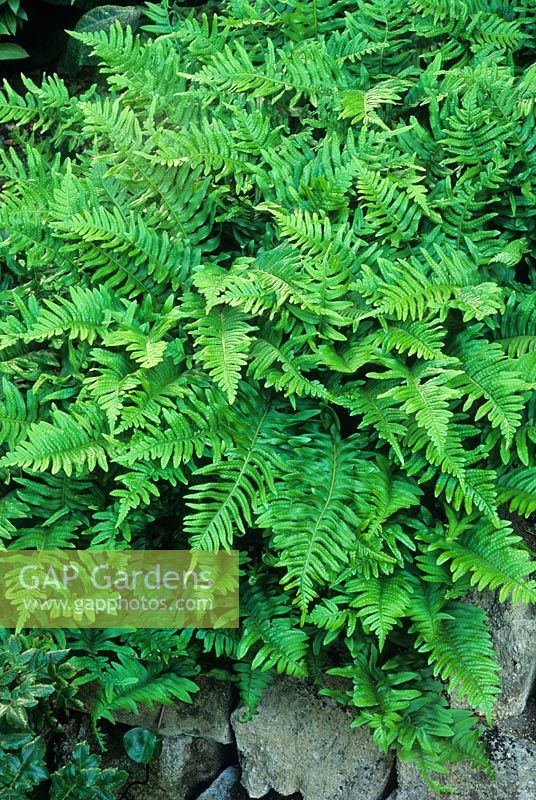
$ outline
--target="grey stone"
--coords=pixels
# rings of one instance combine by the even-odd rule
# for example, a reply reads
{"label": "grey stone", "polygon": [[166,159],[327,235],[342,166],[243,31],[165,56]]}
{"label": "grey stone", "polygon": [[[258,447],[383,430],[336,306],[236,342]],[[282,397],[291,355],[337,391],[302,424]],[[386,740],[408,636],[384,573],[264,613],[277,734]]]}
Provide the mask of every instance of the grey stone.
{"label": "grey stone", "polygon": [[236,766],[230,766],[222,772],[209,788],[198,797],[198,800],[230,800],[234,787],[238,784],[240,777],[240,769]]}
{"label": "grey stone", "polygon": [[489,739],[490,758],[496,774],[496,780],[465,762],[453,765],[447,774],[440,779],[453,788],[452,793],[447,795],[431,791],[420,777],[414,765],[404,762],[399,762],[397,768],[399,788],[391,795],[388,800],[444,800],[446,796],[451,800],[536,800],[536,746],[534,720],[529,721],[525,717],[509,722],[508,732],[495,730],[491,732]]}
{"label": "grey stone", "polygon": [[233,705],[233,690],[230,684],[205,678],[198,678],[200,690],[192,696],[193,704],[179,703],[164,707],[159,728],[160,710],[140,708],[138,714],[124,711],[114,711],[115,720],[131,726],[139,726],[154,731],[158,730],[159,734],[166,736],[186,735],[208,739],[224,744],[233,743],[233,736],[230,724],[230,716]]}
{"label": "grey stone", "polygon": [[368,730],[351,728],[350,724],[354,716],[351,712],[327,698],[320,697],[305,681],[284,678],[276,681],[269,687],[259,707],[259,713],[247,722],[240,722],[244,709],[236,709],[231,718],[235,733],[242,772],[242,784],[252,798],[260,798],[272,789],[283,795],[291,795],[299,791],[304,800],[378,800],[387,784],[393,760],[379,753]]}
{"label": "grey stone", "polygon": [[[126,785],[129,791],[124,796],[130,800],[191,800],[217,777],[225,766],[227,759],[227,748],[218,742],[190,736],[163,737],[162,752],[158,760],[149,765],[135,763],[127,756],[123,743],[123,735],[127,730],[126,726],[117,725],[107,737],[105,750],[101,755],[102,767],[114,767],[127,771],[129,775]],[[56,747],[56,760],[59,765],[66,763],[75,745],[81,741],[87,741],[94,752],[99,753],[99,749],[94,737],[88,715],[76,715],[66,727],[65,734]]]}
{"label": "grey stone", "polygon": [[225,748],[217,742],[190,736],[164,737],[162,752],[158,760],[149,766],[144,782],[132,784],[129,788],[128,800],[189,800],[205,786],[211,783],[221,771],[225,763]]}

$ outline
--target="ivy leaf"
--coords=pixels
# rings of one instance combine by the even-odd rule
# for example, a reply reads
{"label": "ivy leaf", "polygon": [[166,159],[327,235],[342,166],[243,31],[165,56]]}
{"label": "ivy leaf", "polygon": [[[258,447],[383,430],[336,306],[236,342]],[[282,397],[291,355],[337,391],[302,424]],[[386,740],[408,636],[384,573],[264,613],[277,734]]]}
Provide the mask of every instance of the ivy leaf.
{"label": "ivy leaf", "polygon": [[15,60],[22,59],[30,57],[29,56],[28,52],[23,48],[17,44],[13,43],[0,43],[0,60]]}
{"label": "ivy leaf", "polygon": [[143,8],[136,6],[102,5],[90,10],[82,16],[76,25],[73,34],[73,38],[68,43],[65,55],[62,61],[62,69],[70,73],[78,71],[80,67],[95,64],[95,60],[91,55],[90,47],[75,39],[77,33],[85,34],[103,31],[118,23],[123,29],[130,25],[134,30],[138,27]]}
{"label": "ivy leaf", "polygon": [[124,734],[123,740],[126,752],[131,759],[136,762],[148,764],[156,760],[159,756],[162,750],[162,740],[154,733],[141,727],[137,727],[131,729]]}

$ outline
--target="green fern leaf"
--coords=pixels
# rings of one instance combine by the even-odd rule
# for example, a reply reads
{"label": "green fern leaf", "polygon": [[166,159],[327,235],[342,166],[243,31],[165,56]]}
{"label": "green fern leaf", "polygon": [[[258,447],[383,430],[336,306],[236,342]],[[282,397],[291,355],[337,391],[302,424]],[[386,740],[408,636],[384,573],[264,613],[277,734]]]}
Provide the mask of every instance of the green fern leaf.
{"label": "green fern leaf", "polygon": [[405,616],[411,602],[412,587],[407,573],[402,572],[386,576],[371,577],[364,581],[349,581],[346,585],[346,590],[356,592],[357,596],[351,601],[351,607],[358,609],[359,616],[362,620],[365,631],[373,631],[378,637],[380,653],[385,645],[387,636],[401,618]]}
{"label": "green fern leaf", "polygon": [[102,431],[98,428],[99,416],[94,414],[86,419],[76,418],[59,410],[52,413],[52,423],[46,422],[35,423],[30,427],[27,440],[20,443],[15,450],[2,458],[0,465],[5,467],[14,466],[29,468],[39,471],[46,471],[50,468],[51,474],[55,474],[62,469],[68,477],[83,470],[94,471],[97,466],[104,470],[108,470],[106,443]]}
{"label": "green fern leaf", "polygon": [[248,323],[248,317],[238,309],[220,307],[216,307],[198,320],[193,327],[195,340],[197,345],[196,360],[203,364],[227,396],[231,404],[235,400],[242,367],[246,364],[248,351],[251,345],[251,334],[256,328]]}

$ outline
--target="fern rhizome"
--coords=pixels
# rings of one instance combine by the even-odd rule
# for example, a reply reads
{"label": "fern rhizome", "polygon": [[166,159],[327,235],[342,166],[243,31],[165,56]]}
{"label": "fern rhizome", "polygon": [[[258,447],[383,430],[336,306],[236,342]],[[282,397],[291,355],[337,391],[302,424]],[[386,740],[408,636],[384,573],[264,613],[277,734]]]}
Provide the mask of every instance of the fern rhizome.
{"label": "fern rhizome", "polygon": [[[528,515],[536,509],[535,431],[536,306],[529,276],[536,236],[535,9],[532,0],[286,0],[224,0],[216,12],[169,12],[168,4],[150,4],[141,37],[118,25],[105,32],[75,34],[100,64],[100,82],[73,98],[61,79],[49,76],[20,95],[7,85],[0,99],[0,120],[17,124],[16,145],[2,154],[1,412],[3,492],[0,533],[6,548],[157,547],[242,550],[241,631],[71,632],[64,639],[82,681],[97,680],[102,688],[95,713],[113,720],[114,709],[187,698],[199,669],[222,669],[238,684],[251,714],[271,675],[311,676],[322,691],[355,708],[356,725],[369,725],[378,746],[414,760],[425,774],[445,771],[445,763],[468,758],[485,765],[477,716],[489,719],[500,685],[487,620],[475,590],[497,590],[503,601],[528,602],[534,595],[528,544],[512,529],[512,514]],[[322,686],[326,670],[346,679],[347,689]]]}

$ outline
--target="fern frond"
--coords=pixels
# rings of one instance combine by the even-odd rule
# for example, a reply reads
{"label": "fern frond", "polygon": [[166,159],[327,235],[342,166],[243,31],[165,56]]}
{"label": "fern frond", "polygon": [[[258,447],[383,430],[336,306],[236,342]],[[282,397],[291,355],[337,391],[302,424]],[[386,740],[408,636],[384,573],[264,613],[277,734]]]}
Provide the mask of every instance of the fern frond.
{"label": "fern frond", "polygon": [[242,635],[237,654],[241,660],[253,649],[255,654],[251,662],[251,670],[259,669],[264,672],[274,670],[278,673],[284,673],[297,677],[304,677],[308,674],[304,658],[307,650],[307,634],[293,623],[292,619],[288,616],[288,608],[286,598],[277,597],[271,593],[265,594],[262,586],[248,587],[242,598],[243,607],[249,612],[244,623]]}
{"label": "fern frond", "polygon": [[454,378],[453,385],[462,391],[467,398],[462,409],[467,411],[476,401],[484,401],[478,408],[475,415],[476,421],[486,414],[493,428],[499,427],[505,440],[506,447],[510,446],[515,432],[521,421],[521,411],[524,405],[524,400],[520,393],[525,385],[521,377],[516,374],[515,364],[506,357],[498,343],[491,343],[484,339],[472,338],[470,330],[461,337],[456,353],[459,359],[463,370]]}
{"label": "fern frond", "polygon": [[335,75],[330,62],[325,53],[325,47],[317,43],[305,42],[299,43],[289,50],[276,52],[270,39],[268,39],[265,61],[260,68],[256,67],[242,44],[237,41],[233,49],[227,44],[222,52],[214,53],[208,64],[204,65],[198,73],[184,76],[221,91],[236,93],[247,93],[249,97],[259,98],[270,97],[274,103],[287,92],[292,93],[291,105],[295,106],[303,95],[316,107],[327,85],[333,84]]}
{"label": "fern frond", "polygon": [[456,254],[447,257],[439,251],[439,255],[443,262],[436,263],[428,253],[426,259],[433,269],[432,275],[426,275],[426,267],[416,260],[400,260],[396,263],[379,260],[383,279],[378,279],[368,268],[364,270],[365,276],[362,287],[366,296],[370,298],[382,314],[392,314],[400,320],[425,318],[431,310],[438,311],[443,319],[449,305],[459,307],[464,313],[464,322],[473,319],[481,319],[496,312],[502,305],[501,289],[495,284],[490,282],[482,283],[472,286],[467,284],[468,273],[471,268],[466,266],[465,275],[460,269],[466,258]]}
{"label": "fern frond", "polygon": [[36,421],[38,409],[38,400],[31,390],[24,397],[16,385],[2,377],[0,407],[0,442],[7,445],[11,451],[20,440],[26,438],[30,425]]}
{"label": "fern frond", "polygon": [[395,350],[401,353],[407,353],[408,357],[415,355],[419,358],[423,358],[427,360],[440,360],[444,358],[443,343],[446,331],[434,320],[396,321],[384,322],[384,328],[377,335],[377,342],[388,350]]}
{"label": "fern frond", "polygon": [[416,646],[420,652],[429,653],[429,662],[433,667],[434,675],[440,675],[442,679],[448,683],[450,693],[454,692],[461,697],[466,696],[471,705],[482,710],[489,720],[495,700],[500,691],[500,685],[498,675],[498,666],[494,658],[490,634],[486,624],[487,618],[484,611],[467,603],[451,601],[442,609],[441,616],[430,637],[429,625],[421,630],[418,622],[413,626],[417,634]]}
{"label": "fern frond", "polygon": [[94,348],[91,352],[92,359],[100,365],[92,369],[93,374],[84,381],[89,395],[105,412],[112,430],[122,412],[124,403],[130,393],[140,382],[140,377],[133,372],[131,362],[121,354],[110,352],[101,348]]}
{"label": "fern frond", "polygon": [[135,432],[128,442],[114,458],[119,462],[130,466],[150,460],[158,460],[163,469],[170,463],[176,471],[182,463],[192,461],[194,456],[201,457],[207,444],[215,434],[210,419],[193,405],[181,404],[178,411],[164,408],[161,413],[163,426],[148,425],[144,432]]}
{"label": "fern frond", "polygon": [[521,539],[512,532],[510,523],[503,521],[501,528],[490,529],[485,523],[467,525],[466,530],[462,529],[455,538],[448,538],[431,545],[431,550],[440,552],[438,559],[439,564],[447,563],[453,574],[453,581],[468,574],[472,586],[477,586],[480,591],[484,589],[498,589],[501,602],[510,594],[514,602],[529,602],[534,598],[536,589],[533,581],[527,580],[534,570],[528,551],[520,547]]}
{"label": "fern frond", "polygon": [[192,325],[194,338],[197,346],[196,358],[213,377],[222,390],[226,393],[229,403],[233,403],[236,397],[242,368],[247,362],[247,357],[251,344],[251,335],[257,328],[249,324],[247,315],[238,308],[216,307],[200,318]]}
{"label": "fern frond", "polygon": [[356,547],[356,533],[359,523],[356,511],[356,500],[359,489],[358,475],[359,465],[352,441],[342,441],[334,431],[333,435],[318,433],[314,445],[305,451],[308,467],[306,471],[303,467],[304,462],[299,460],[281,483],[277,485],[269,507],[261,512],[256,525],[272,530],[272,546],[278,554],[277,565],[285,570],[283,581],[285,588],[292,591],[304,618],[310,604],[317,595],[317,587],[322,586],[347,563],[348,553]]}
{"label": "fern frond", "polygon": [[273,471],[282,471],[282,459],[267,446],[273,433],[278,417],[270,402],[261,402],[254,396],[244,398],[247,412],[231,418],[232,434],[235,444],[229,449],[224,457],[195,471],[194,476],[204,479],[209,475],[209,481],[192,484],[192,490],[186,497],[187,506],[194,511],[185,517],[184,525],[193,549],[231,549],[234,533],[244,533],[247,525],[253,524],[253,511],[265,500],[268,490],[272,491],[274,483]]}
{"label": "fern frond", "polygon": [[388,79],[367,90],[355,89],[345,90],[340,93],[341,108],[340,119],[351,119],[351,123],[362,122],[366,124],[373,122],[383,127],[388,127],[376,111],[383,106],[397,104],[401,99],[400,92],[404,86],[402,82],[395,79]]}
{"label": "fern frond", "polygon": [[536,512],[536,467],[519,467],[504,472],[498,479],[498,498],[500,503],[507,503],[510,511],[524,516],[528,518]]}
{"label": "fern frond", "polygon": [[311,354],[297,354],[307,338],[294,337],[286,343],[280,343],[274,337],[266,338],[259,336],[252,349],[249,371],[255,379],[263,382],[267,388],[273,387],[287,395],[308,396],[328,399],[329,393],[323,385],[317,380],[309,378],[303,373],[313,368],[315,364],[315,357]]}
{"label": "fern frond", "polygon": [[179,266],[182,260],[183,250],[176,242],[172,242],[167,234],[156,235],[139,215],[126,215],[117,208],[110,210],[102,207],[65,214],[53,224],[53,229],[67,241],[73,242],[66,249],[66,253],[77,254],[85,269],[93,272],[93,279],[109,290],[131,297],[155,290],[158,285],[167,282],[175,289],[186,276]]}
{"label": "fern frond", "polygon": [[414,416],[417,425],[425,431],[438,452],[443,452],[447,441],[448,428],[452,413],[449,407],[450,402],[459,395],[456,391],[448,385],[457,371],[448,369],[430,362],[430,365],[407,371],[406,384],[392,387],[382,394],[393,398],[402,405],[402,409],[409,415]]}
{"label": "fern frond", "polygon": [[138,714],[140,705],[150,707],[156,704],[170,704],[175,699],[191,704],[191,695],[198,691],[198,687],[192,679],[196,673],[190,666],[178,664],[167,669],[159,664],[149,664],[147,668],[138,660],[119,654],[118,661],[111,666],[102,678],[103,688],[92,710],[93,718],[98,719],[104,718],[114,723],[114,711],[125,710]]}
{"label": "fern frond", "polygon": [[144,471],[132,471],[116,477],[116,481],[124,486],[110,491],[110,496],[119,498],[119,511],[116,523],[117,528],[126,519],[132,509],[136,509],[141,505],[146,506],[150,504],[153,497],[159,497],[160,493],[157,487]]}
{"label": "fern frond", "polygon": [[6,467],[15,466],[46,472],[49,468],[53,475],[62,469],[68,477],[85,469],[91,472],[98,467],[106,471],[108,469],[106,443],[103,434],[102,424],[98,414],[94,412],[86,418],[80,416],[76,417],[58,410],[51,413],[52,423],[44,421],[32,424],[28,433],[28,439],[17,445],[14,450],[1,459],[0,466]]}
{"label": "fern frond", "polygon": [[273,680],[273,676],[271,672],[252,668],[250,663],[243,661],[239,661],[233,665],[233,669],[236,676],[236,681],[239,691],[241,701],[245,708],[245,712],[241,716],[241,721],[246,722],[258,713],[258,706],[266,690]]}
{"label": "fern frond", "polygon": [[388,634],[405,615],[410,605],[412,589],[408,574],[401,572],[391,575],[380,575],[376,577],[372,576],[365,580],[347,582],[346,589],[351,592],[355,591],[357,596],[351,601],[351,607],[357,609],[366,632],[373,631],[378,637],[379,652],[383,649]]}
{"label": "fern frond", "polygon": [[370,429],[380,438],[389,444],[401,464],[405,463],[401,447],[401,442],[407,431],[405,424],[405,415],[394,399],[388,398],[372,386],[365,387],[354,387],[342,396],[338,396],[337,402],[349,409],[352,415],[362,415],[361,424]]}
{"label": "fern frond", "polygon": [[164,358],[162,362],[155,366],[136,375],[137,379],[136,388],[124,399],[129,402],[123,406],[118,431],[122,432],[132,428],[144,428],[151,424],[158,424],[164,408],[174,409],[179,403],[180,399],[190,396],[191,401],[195,403],[198,398],[200,403],[210,402],[208,392],[203,396],[203,389],[197,386],[200,382],[199,377],[194,371],[184,371],[171,358]]}
{"label": "fern frond", "polygon": [[395,244],[408,240],[416,234],[422,216],[421,203],[415,203],[410,194],[400,189],[396,182],[388,177],[382,177],[381,174],[363,165],[358,172],[357,186],[360,200],[364,211],[364,221],[376,235]]}
{"label": "fern frond", "polygon": [[102,333],[109,322],[113,305],[111,298],[104,290],[74,287],[70,289],[70,300],[64,299],[59,301],[45,300],[40,307],[33,299],[26,308],[22,303],[18,304],[22,321],[12,316],[7,318],[0,326],[0,347],[7,347],[19,341],[28,342],[41,341],[66,334],[71,339],[79,339],[92,343],[98,334]]}

